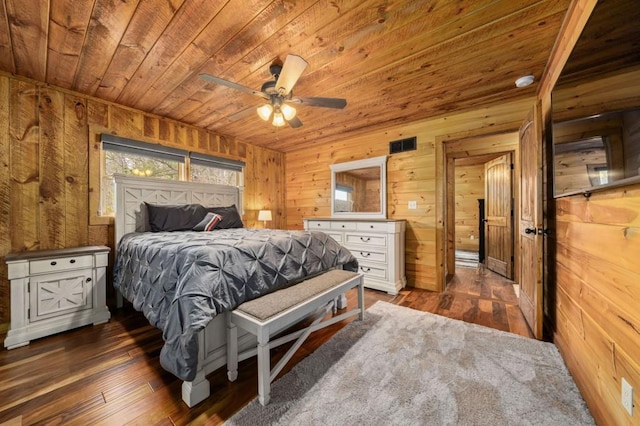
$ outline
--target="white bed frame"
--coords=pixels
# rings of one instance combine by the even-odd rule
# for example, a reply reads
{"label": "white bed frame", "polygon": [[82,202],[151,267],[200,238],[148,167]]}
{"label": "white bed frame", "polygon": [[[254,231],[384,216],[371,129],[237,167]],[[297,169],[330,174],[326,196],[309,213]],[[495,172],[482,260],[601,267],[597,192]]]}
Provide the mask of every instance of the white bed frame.
{"label": "white bed frame", "polygon": [[[115,175],[116,193],[115,241],[117,253],[118,243],[124,234],[141,230],[141,220],[146,220],[146,210],[139,208],[143,202],[162,205],[174,205],[196,203],[209,207],[228,206],[234,204],[240,209],[242,208],[242,194],[239,189],[230,186],[171,181],[149,178],[134,178],[123,175]],[[205,376],[226,364],[226,326],[225,315],[217,315],[198,336],[199,342],[198,367],[196,378],[189,382],[185,381],[182,385],[182,399],[190,408],[210,396],[210,384]],[[238,337],[238,345],[244,350],[257,344],[256,336],[246,333]],[[118,303],[121,307],[122,296],[118,294]]]}

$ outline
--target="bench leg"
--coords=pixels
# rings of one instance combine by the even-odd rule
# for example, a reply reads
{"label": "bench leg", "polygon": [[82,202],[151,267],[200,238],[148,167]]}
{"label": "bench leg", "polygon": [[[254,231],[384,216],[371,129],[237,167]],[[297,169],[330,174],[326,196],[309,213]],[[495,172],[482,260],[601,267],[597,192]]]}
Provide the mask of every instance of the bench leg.
{"label": "bench leg", "polygon": [[228,380],[233,382],[237,379],[238,375],[238,330],[236,325],[230,320],[230,316],[227,315],[227,370]]}
{"label": "bench leg", "polygon": [[270,398],[270,385],[271,381],[270,376],[271,371],[270,358],[270,351],[269,342],[263,342],[259,341],[257,348],[258,368],[258,390],[259,402],[264,406],[268,405]]}
{"label": "bench leg", "polygon": [[362,277],[360,277],[361,281],[357,287],[358,295],[358,302],[360,313],[359,311],[358,318],[359,320],[363,320],[364,318],[365,305],[364,290],[364,286],[362,281]]}

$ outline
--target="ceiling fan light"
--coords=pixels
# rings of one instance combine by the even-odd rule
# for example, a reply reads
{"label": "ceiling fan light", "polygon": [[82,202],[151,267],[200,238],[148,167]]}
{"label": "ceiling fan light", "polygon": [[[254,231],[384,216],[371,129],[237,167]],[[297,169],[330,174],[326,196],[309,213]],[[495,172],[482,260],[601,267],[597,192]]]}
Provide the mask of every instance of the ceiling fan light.
{"label": "ceiling fan light", "polygon": [[285,125],[285,121],[282,113],[280,112],[275,112],[273,116],[273,119],[272,124],[277,127],[281,127]]}
{"label": "ceiling fan light", "polygon": [[265,104],[257,108],[257,112],[260,118],[265,121],[268,121],[273,111],[273,107],[269,104]]}
{"label": "ceiling fan light", "polygon": [[296,108],[292,107],[287,104],[283,104],[281,107],[282,115],[283,113],[285,120],[289,120],[293,119],[296,115]]}

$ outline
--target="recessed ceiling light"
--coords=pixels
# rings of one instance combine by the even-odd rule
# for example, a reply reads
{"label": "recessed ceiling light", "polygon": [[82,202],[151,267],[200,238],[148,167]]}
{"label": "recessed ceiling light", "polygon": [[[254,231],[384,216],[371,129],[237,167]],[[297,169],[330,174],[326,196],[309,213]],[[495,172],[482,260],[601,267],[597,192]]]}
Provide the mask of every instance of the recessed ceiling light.
{"label": "recessed ceiling light", "polygon": [[524,87],[531,85],[534,81],[534,76],[532,75],[526,75],[519,78],[515,81],[515,85],[519,88]]}

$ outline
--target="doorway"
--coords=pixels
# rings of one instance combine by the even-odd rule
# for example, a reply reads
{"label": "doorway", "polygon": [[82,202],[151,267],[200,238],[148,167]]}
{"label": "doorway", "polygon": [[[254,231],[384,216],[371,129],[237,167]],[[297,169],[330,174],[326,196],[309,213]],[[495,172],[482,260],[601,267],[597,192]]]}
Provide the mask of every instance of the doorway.
{"label": "doorway", "polygon": [[510,237],[506,237],[511,243],[508,259],[513,265],[509,275],[517,282],[519,273],[518,249],[514,242],[513,235],[517,235],[517,225],[511,217],[518,217],[519,193],[519,141],[517,132],[447,140],[435,145],[443,147],[437,154],[442,159],[436,163],[442,168],[437,172],[438,184],[438,189],[442,191],[442,197],[443,203],[437,211],[439,221],[442,225],[442,244],[437,254],[440,267],[439,274],[439,283],[443,291],[456,272],[455,258],[456,242],[467,234],[457,235],[456,230],[456,216],[455,211],[456,201],[456,160],[460,164],[471,163],[475,161],[484,163],[505,154],[509,154],[513,161],[513,169],[511,173],[513,178],[509,214],[508,218],[503,217],[502,221],[511,221],[513,225]]}

